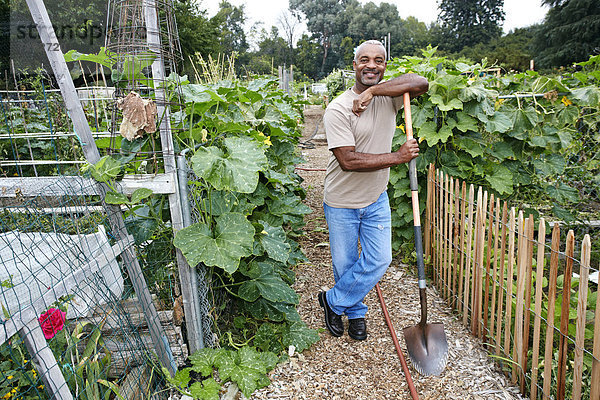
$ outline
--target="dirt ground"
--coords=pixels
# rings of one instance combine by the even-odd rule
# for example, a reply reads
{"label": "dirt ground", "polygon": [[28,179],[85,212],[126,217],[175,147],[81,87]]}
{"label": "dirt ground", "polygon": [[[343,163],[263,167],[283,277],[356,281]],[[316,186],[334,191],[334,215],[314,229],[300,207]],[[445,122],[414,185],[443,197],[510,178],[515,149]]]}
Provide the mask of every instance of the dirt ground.
{"label": "dirt ground", "polygon": [[[374,289],[365,299],[369,309],[367,320],[369,336],[366,341],[356,341],[345,335],[339,338],[334,337],[325,330],[322,309],[318,306],[317,293],[333,284],[326,222],[323,215],[322,199],[324,171],[297,170],[304,179],[303,185],[307,192],[306,203],[314,212],[306,217],[306,234],[300,242],[309,261],[297,267],[297,279],[294,288],[300,296],[299,313],[309,327],[320,330],[321,340],[310,349],[294,355],[286,362],[276,367],[269,375],[273,384],[254,393],[251,399],[326,399],[337,400],[410,399],[406,381]],[[517,388],[512,385],[485,351],[480,341],[472,337],[433,288],[428,288],[428,322],[443,322],[449,346],[449,360],[445,371],[438,377],[422,377],[413,369],[407,356],[401,328],[414,325],[418,322],[420,314],[417,285],[414,268],[394,261],[380,283],[389,312],[409,366],[414,383],[421,399],[521,399]],[[329,152],[324,141],[313,141],[315,148],[301,150],[306,163],[297,167],[311,169],[322,169],[326,167]]]}

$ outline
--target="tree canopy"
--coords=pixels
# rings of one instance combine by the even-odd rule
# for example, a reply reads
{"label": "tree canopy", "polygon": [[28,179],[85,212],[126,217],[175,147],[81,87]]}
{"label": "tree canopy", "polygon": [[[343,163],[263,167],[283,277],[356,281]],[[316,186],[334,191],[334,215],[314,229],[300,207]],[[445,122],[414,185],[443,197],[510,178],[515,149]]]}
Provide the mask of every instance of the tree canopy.
{"label": "tree canopy", "polygon": [[587,60],[591,54],[600,54],[600,2],[596,0],[545,0],[543,3],[552,7],[548,12],[544,21],[535,37],[534,48],[537,54],[536,59],[539,66],[546,67],[554,67],[566,65],[576,62]]}

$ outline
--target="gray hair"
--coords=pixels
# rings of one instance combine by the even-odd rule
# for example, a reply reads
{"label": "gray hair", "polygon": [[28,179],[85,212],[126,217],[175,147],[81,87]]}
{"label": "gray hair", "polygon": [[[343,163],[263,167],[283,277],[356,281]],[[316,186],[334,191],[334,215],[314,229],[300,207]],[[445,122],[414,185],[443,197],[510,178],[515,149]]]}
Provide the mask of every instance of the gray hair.
{"label": "gray hair", "polygon": [[379,46],[383,49],[384,55],[384,59],[387,59],[387,52],[385,46],[378,40],[368,40],[363,42],[358,46],[356,47],[355,52],[354,61],[358,62],[358,56],[362,48],[366,45],[374,45]]}

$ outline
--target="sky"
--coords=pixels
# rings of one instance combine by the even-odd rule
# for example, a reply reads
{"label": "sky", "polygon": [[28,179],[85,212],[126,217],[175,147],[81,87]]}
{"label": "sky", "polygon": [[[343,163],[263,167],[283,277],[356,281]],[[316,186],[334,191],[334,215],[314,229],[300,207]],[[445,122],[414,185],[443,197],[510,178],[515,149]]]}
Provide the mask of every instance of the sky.
{"label": "sky", "polygon": [[[547,7],[541,5],[541,0],[505,0],[505,22],[503,28],[505,34],[514,28],[525,27],[537,23],[542,22],[547,11]],[[265,28],[269,31],[271,26],[277,25],[277,19],[281,13],[289,7],[288,0],[228,0],[232,4],[238,6],[244,4],[248,20],[248,28],[257,22],[264,22]],[[419,20],[428,24],[436,20],[438,12],[436,0],[385,0],[385,2],[395,4],[402,19],[412,15]],[[201,0],[201,8],[208,9],[208,16],[212,17],[218,10],[219,0]],[[363,4],[368,2],[364,0],[358,0]],[[381,0],[375,0],[374,3],[379,4]]]}

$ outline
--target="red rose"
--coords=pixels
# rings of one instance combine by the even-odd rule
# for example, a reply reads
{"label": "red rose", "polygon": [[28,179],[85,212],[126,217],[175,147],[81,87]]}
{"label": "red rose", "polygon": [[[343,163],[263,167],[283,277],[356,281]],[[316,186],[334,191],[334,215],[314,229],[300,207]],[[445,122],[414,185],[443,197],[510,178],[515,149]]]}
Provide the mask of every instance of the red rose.
{"label": "red rose", "polygon": [[50,308],[47,312],[43,313],[38,319],[43,332],[46,339],[50,339],[54,337],[56,333],[60,331],[64,328],[64,324],[66,320],[66,313],[59,309],[55,308]]}

